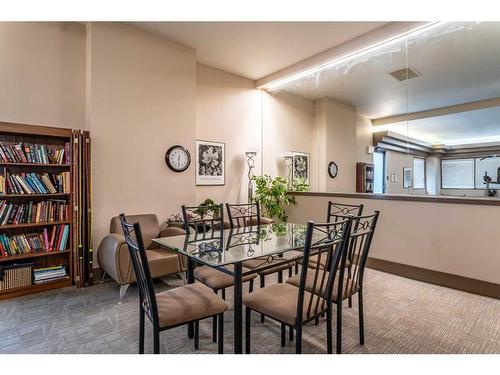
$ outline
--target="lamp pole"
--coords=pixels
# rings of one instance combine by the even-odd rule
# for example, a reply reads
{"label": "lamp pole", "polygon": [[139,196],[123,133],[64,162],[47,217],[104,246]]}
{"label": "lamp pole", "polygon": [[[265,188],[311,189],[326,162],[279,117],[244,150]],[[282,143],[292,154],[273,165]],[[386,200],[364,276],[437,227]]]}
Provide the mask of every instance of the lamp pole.
{"label": "lamp pole", "polygon": [[252,203],[253,197],[253,170],[255,166],[255,162],[254,157],[256,156],[256,152],[254,151],[249,151],[245,153],[245,154],[247,158],[248,174],[248,203]]}

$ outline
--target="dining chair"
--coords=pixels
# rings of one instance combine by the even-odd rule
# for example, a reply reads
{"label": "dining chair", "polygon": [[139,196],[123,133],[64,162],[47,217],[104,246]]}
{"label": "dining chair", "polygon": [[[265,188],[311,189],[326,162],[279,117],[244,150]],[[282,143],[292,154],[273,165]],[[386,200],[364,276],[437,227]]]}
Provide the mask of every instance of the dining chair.
{"label": "dining chair", "polygon": [[[279,256],[275,257],[270,257],[266,256],[245,261],[242,263],[244,267],[256,271],[259,276],[260,284],[260,288],[265,287],[265,277],[269,275],[277,273],[278,275],[278,283],[283,283],[283,271],[288,269],[289,277],[291,277],[294,263],[280,258]],[[261,219],[260,203],[240,204],[230,204],[226,203],[227,212],[231,229],[248,227],[249,226],[255,226],[260,227],[262,218]],[[264,322],[264,315],[261,315],[261,322]]]}
{"label": "dining chair", "polygon": [[[224,223],[224,215],[223,204],[218,205],[206,206],[182,206],[182,211],[184,224],[184,228],[187,234],[197,239],[202,239],[208,236],[212,236],[217,232],[221,239],[223,239]],[[209,266],[204,265],[195,268],[193,274],[195,279],[206,285],[217,294],[221,290],[222,300],[226,298],[225,293],[225,289],[234,285],[234,278],[226,273]],[[253,291],[253,285],[256,274],[243,275],[242,283],[249,282],[249,292]],[[217,321],[214,317],[213,324],[213,341],[217,341]],[[231,273],[234,269],[233,265],[224,266]],[[242,272],[246,273],[250,271],[248,268],[243,267]]]}
{"label": "dining chair", "polygon": [[[351,204],[346,204],[329,201],[328,203],[327,216],[326,218],[327,222],[335,222],[339,220],[343,220],[345,217],[354,216],[361,216],[363,211],[364,205],[362,204],[357,205]],[[351,273],[350,264],[350,257],[348,257],[346,262],[346,266],[348,269],[348,277],[350,278]],[[298,265],[301,264],[302,260],[298,259],[295,265],[295,274],[299,273],[298,272]],[[313,257],[310,261],[310,266],[315,264],[317,261],[317,259]],[[352,298],[348,298],[348,306],[352,308]],[[324,263],[320,266],[324,267]],[[320,323],[316,320],[316,324]]]}
{"label": "dining chair", "polygon": [[[303,255],[303,266],[300,273],[300,280],[298,288],[291,284],[285,283],[272,284],[243,296],[243,302],[245,310],[246,353],[250,353],[251,333],[251,312],[255,311],[281,323],[281,345],[286,346],[286,325],[296,331],[295,350],[297,354],[302,352],[302,335],[303,325],[326,313],[327,317],[327,353],[333,353],[332,336],[332,289],[336,274],[340,272],[342,281],[344,269],[340,263],[345,252],[350,223],[349,218],[332,223],[316,224],[309,220],[307,224]],[[316,256],[320,259],[324,259],[327,268],[323,269],[317,261],[315,267],[309,267],[310,256]],[[312,293],[306,290],[307,281],[312,280],[313,290],[317,291],[321,290],[321,293]]]}
{"label": "dining chair", "polygon": [[[342,333],[342,304],[343,300],[351,298],[355,295],[358,294],[359,332],[360,345],[364,345],[364,327],[363,304],[363,280],[365,267],[379,215],[379,211],[376,210],[374,214],[366,216],[350,216],[351,224],[351,228],[341,263],[342,270],[334,282],[332,293],[331,302],[337,305],[337,353],[341,353]],[[314,285],[313,280],[308,278],[306,281],[305,290],[314,294],[323,295],[323,290]],[[302,278],[296,275],[285,282],[296,287],[301,288]],[[350,269],[351,271],[346,278],[344,276],[344,269]],[[351,263],[349,267],[345,265],[349,259]]]}
{"label": "dining chair", "polygon": [[128,223],[124,214],[120,214],[120,219],[139,289],[139,354],[144,354],[145,315],[153,325],[153,340],[154,354],[160,354],[160,332],[186,324],[194,323],[194,346],[197,350],[199,346],[199,320],[211,317],[218,320],[218,353],[223,354],[223,339],[224,313],[228,307],[224,300],[212,292],[209,288],[202,284],[188,284],[160,293],[155,293],[145,250],[141,228],[139,223]]}

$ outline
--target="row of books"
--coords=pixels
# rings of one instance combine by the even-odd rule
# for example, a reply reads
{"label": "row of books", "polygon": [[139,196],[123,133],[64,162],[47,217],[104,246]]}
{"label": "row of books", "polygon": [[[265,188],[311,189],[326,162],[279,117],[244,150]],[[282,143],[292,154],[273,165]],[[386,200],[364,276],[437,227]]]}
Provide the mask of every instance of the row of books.
{"label": "row of books", "polygon": [[68,224],[63,225],[56,225],[51,228],[53,229],[44,228],[42,232],[27,234],[19,234],[13,235],[4,233],[0,234],[0,250],[1,256],[9,256],[30,253],[36,251],[64,251],[68,242],[70,228]]}
{"label": "row of books", "polygon": [[64,279],[68,276],[65,266],[59,265],[61,266],[55,266],[51,267],[34,269],[33,271],[34,281],[35,284],[42,284],[60,279]]}
{"label": "row of books", "polygon": [[9,144],[4,144],[0,141],[0,157],[4,163],[24,163],[47,164],[69,164],[69,143],[66,143],[64,147],[58,146],[48,146],[44,144],[29,144],[25,143]]}
{"label": "row of books", "polygon": [[66,193],[70,193],[70,172],[62,172],[57,174],[53,173],[30,173],[10,174],[5,171],[4,175],[0,177],[0,194],[45,194]]}
{"label": "row of books", "polygon": [[4,200],[0,200],[0,225],[5,225],[27,223],[35,223],[61,221],[69,220],[69,204],[63,200],[50,200],[38,202],[39,203],[31,201],[27,203],[10,203]]}

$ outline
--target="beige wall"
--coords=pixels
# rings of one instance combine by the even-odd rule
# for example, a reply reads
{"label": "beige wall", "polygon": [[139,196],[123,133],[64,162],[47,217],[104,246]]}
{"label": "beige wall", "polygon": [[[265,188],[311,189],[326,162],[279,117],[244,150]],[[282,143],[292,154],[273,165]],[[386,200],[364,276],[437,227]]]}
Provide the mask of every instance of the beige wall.
{"label": "beige wall", "polygon": [[85,25],[76,23],[44,22],[0,22],[0,121],[34,124],[73,128],[83,128],[85,123]]}
{"label": "beige wall", "polygon": [[340,203],[365,204],[364,214],[368,214],[376,210],[380,211],[380,217],[370,254],[371,257],[485,281],[500,284],[500,274],[497,269],[500,262],[500,253],[496,244],[500,243],[500,231],[498,231],[498,207],[493,206],[424,202],[414,202],[365,199],[361,197],[349,198],[314,196],[297,196],[297,205],[290,207],[287,211],[290,222],[304,223],[309,219],[324,221],[328,199]]}
{"label": "beige wall", "polygon": [[[350,192],[355,191],[355,167],[357,151],[356,134],[356,111],[354,107],[329,98],[322,98],[319,102],[319,110],[324,121],[320,126],[324,135],[319,142],[325,142],[325,163],[319,167],[325,176],[325,186],[323,191],[337,191]],[[332,160],[338,165],[338,175],[333,179],[327,176],[327,166]]]}
{"label": "beige wall", "polygon": [[312,191],[318,191],[318,131],[315,116],[315,106],[312,100],[284,92],[273,95],[262,91],[263,109],[263,173],[273,176],[286,176],[283,155],[292,152],[304,152],[310,154],[310,187]]}
{"label": "beige wall", "polygon": [[[262,151],[261,149],[262,125],[261,92],[255,89],[254,81],[234,75],[225,72],[202,64],[198,64],[196,74],[196,139],[225,142],[226,182],[225,186],[196,186],[196,200],[189,203],[198,204],[206,198],[211,198],[218,202],[229,202],[240,203],[247,202],[248,172],[245,155],[245,151],[256,151],[254,175],[260,175]],[[195,161],[193,149],[193,164]]]}
{"label": "beige wall", "polygon": [[164,155],[169,146],[176,144],[184,145],[194,151],[195,130],[196,74],[195,51],[126,25],[114,23],[92,23],[89,28],[91,47],[89,128],[92,138],[94,234],[96,246],[108,231],[110,218],[122,212],[129,214],[144,213],[156,213],[161,221],[170,213],[179,211],[181,203],[192,202],[195,195],[194,180],[194,162],[187,172],[179,174],[169,170],[164,161]]}

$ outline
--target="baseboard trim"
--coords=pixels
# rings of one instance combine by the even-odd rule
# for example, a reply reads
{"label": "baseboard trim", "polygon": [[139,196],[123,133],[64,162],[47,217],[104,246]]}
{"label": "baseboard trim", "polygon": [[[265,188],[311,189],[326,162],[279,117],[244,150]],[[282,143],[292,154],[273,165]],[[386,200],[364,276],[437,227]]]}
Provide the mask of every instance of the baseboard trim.
{"label": "baseboard trim", "polygon": [[421,281],[443,286],[468,292],[493,298],[500,299],[500,284],[493,283],[442,272],[430,270],[422,268],[389,261],[370,257],[367,260],[367,267],[381,271]]}

